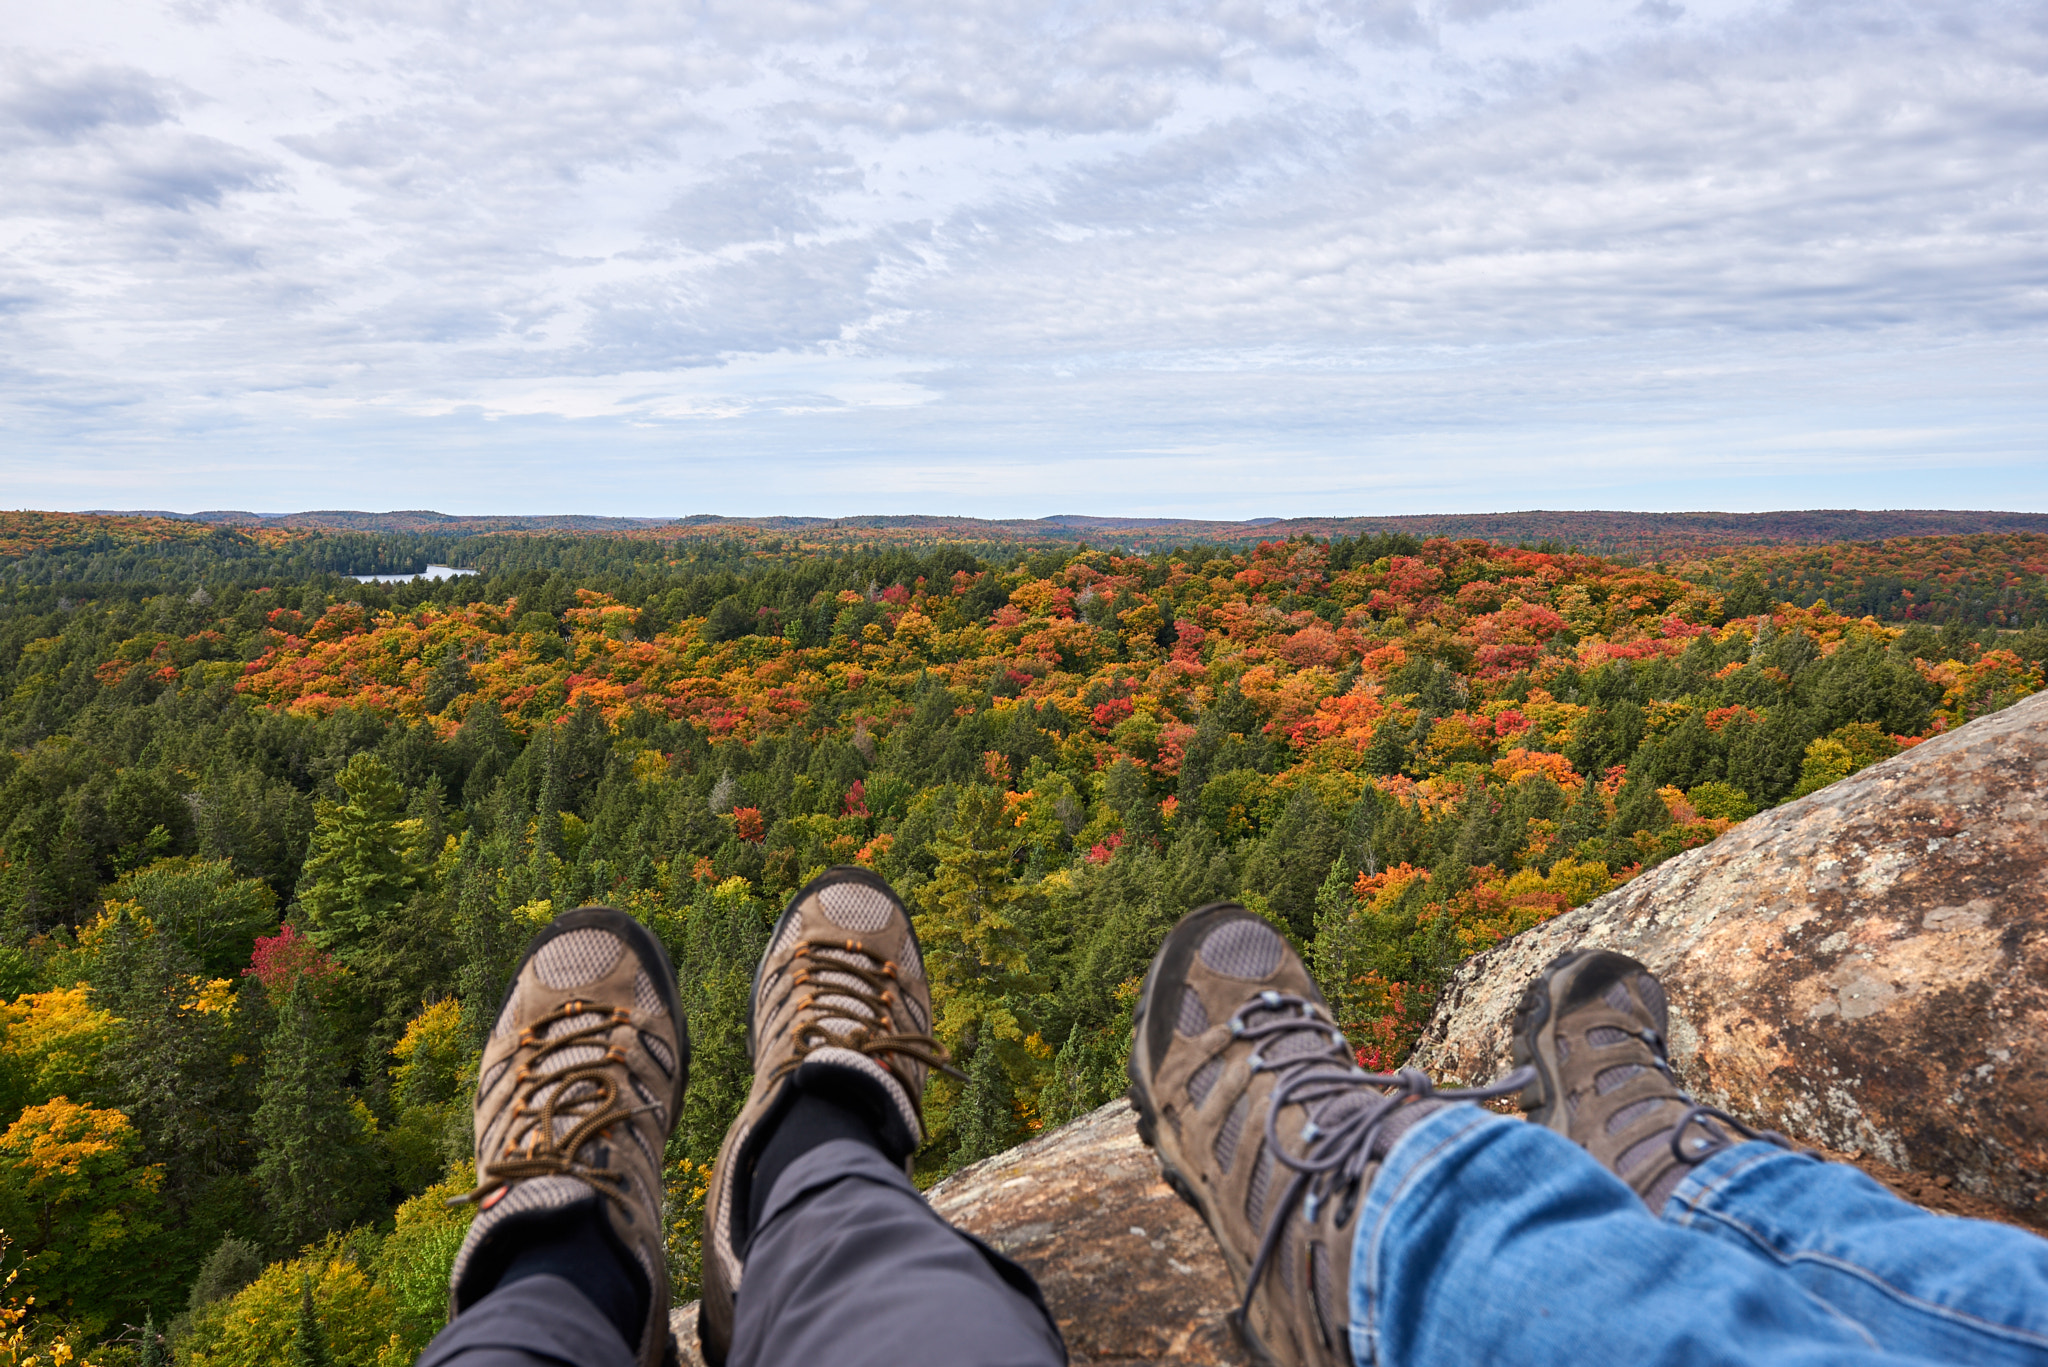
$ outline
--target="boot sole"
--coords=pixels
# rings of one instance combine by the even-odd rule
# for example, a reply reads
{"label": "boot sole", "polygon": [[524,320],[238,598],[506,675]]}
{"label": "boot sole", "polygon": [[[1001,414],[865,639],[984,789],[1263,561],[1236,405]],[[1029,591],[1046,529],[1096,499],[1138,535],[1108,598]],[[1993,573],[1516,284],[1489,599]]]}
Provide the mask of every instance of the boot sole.
{"label": "boot sole", "polygon": [[[1142,987],[1133,1022],[1133,1045],[1126,1069],[1130,1083],[1126,1095],[1136,1114],[1138,1136],[1154,1154],[1164,1181],[1176,1196],[1196,1212],[1221,1245],[1222,1233],[1192,1185],[1167,1158],[1157,1145],[1158,1122],[1141,1069],[1150,1067],[1151,1051],[1148,1047],[1141,1065],[1139,1042],[1145,1038],[1160,967],[1170,955],[1164,947],[1151,966]],[[1226,1314],[1226,1321],[1256,1367],[1291,1367],[1274,1355],[1234,1308]],[[1166,937],[1171,942],[1189,923],[1222,910],[1242,910],[1238,903],[1210,903],[1187,914]],[[1184,953],[1190,958],[1194,951],[1191,945]]]}
{"label": "boot sole", "polygon": [[1561,1116],[1564,1090],[1558,1084],[1554,1051],[1543,1042],[1544,1031],[1553,1018],[1552,981],[1558,975],[1593,952],[1579,948],[1565,953],[1549,963],[1523,993],[1516,1007],[1512,1029],[1511,1058],[1514,1065],[1531,1067],[1536,1075],[1522,1090],[1517,1102],[1532,1122],[1562,1132]]}

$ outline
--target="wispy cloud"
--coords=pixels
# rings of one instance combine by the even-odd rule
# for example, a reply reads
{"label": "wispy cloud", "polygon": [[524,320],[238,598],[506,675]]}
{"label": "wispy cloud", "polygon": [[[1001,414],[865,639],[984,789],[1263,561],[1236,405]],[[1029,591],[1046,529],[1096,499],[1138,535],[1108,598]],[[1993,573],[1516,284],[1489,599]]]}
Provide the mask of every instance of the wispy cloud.
{"label": "wispy cloud", "polygon": [[2048,25],[2029,4],[1544,0],[1215,0],[1022,7],[988,0],[490,6],[197,1],[154,9],[86,0],[27,17],[0,67],[0,472],[26,502],[105,506],[120,487],[148,506],[338,503],[609,511],[834,511],[843,506],[1014,513],[1114,508],[1216,514],[1572,503],[1763,506],[1838,483],[1836,502],[2048,504],[2039,360],[2048,339]]}

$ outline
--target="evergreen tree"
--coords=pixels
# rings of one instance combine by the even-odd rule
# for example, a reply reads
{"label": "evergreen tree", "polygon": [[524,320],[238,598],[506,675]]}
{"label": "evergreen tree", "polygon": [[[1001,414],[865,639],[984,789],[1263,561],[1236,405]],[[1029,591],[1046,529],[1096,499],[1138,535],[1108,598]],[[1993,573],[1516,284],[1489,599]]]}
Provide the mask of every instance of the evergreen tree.
{"label": "evergreen tree", "polygon": [[327,1344],[325,1334],[316,1313],[312,1279],[306,1276],[302,1281],[302,1292],[292,1340],[287,1350],[286,1362],[289,1367],[334,1367],[334,1361]]}
{"label": "evergreen tree", "polygon": [[1152,798],[1149,781],[1142,768],[1125,756],[1109,767],[1103,778],[1104,801],[1116,815],[1128,841],[1154,841],[1160,834],[1159,806]]}
{"label": "evergreen tree", "polygon": [[1602,836],[1607,826],[1607,814],[1597,783],[1590,777],[1581,784],[1579,791],[1567,811],[1551,851],[1554,858],[1570,855],[1582,842]]}
{"label": "evergreen tree", "polygon": [[670,947],[677,965],[679,994],[692,1041],[689,1087],[673,1145],[692,1160],[707,1167],[715,1157],[725,1131],[743,1104],[751,1086],[752,1068],[746,1045],[748,1004],[751,994],[753,968],[767,944],[768,910],[737,880],[718,885],[698,884],[688,904],[679,944],[671,934]]}
{"label": "evergreen tree", "polygon": [[976,1052],[964,1090],[951,1115],[958,1138],[954,1163],[964,1165],[1012,1147],[1022,1135],[1015,1111],[1012,1083],[993,1045],[989,1040]]}
{"label": "evergreen tree", "polygon": [[1656,831],[1671,826],[1673,818],[1646,771],[1630,774],[1617,796],[1615,818],[1609,832],[1616,837],[1627,837],[1643,831]]}
{"label": "evergreen tree", "polygon": [[931,841],[939,863],[930,881],[918,889],[916,927],[941,1017],[940,1037],[957,1042],[1008,993],[1026,988],[1029,969],[1017,892],[1009,879],[1012,834],[1002,793],[987,785],[972,785],[960,791],[951,820]]}
{"label": "evergreen tree", "polygon": [[1308,956],[1309,968],[1341,1025],[1355,1023],[1353,981],[1364,972],[1363,953],[1364,928],[1359,920],[1353,891],[1353,872],[1342,859],[1333,861],[1316,897],[1315,932]]}
{"label": "evergreen tree", "polygon": [[202,997],[200,964],[179,937],[164,930],[144,935],[124,910],[109,930],[94,993],[95,1002],[122,1021],[121,1043],[103,1057],[101,1087],[136,1127],[150,1161],[161,1165],[169,1218],[159,1251],[166,1267],[187,1275],[224,1231],[242,1223],[248,1155],[244,1143],[254,1101],[252,1064],[262,1013],[258,1004],[217,993]]}
{"label": "evergreen tree", "polygon": [[1090,1101],[1082,1027],[1077,1021],[1070,1029],[1066,1041],[1054,1058],[1049,1076],[1039,1095],[1038,1110],[1047,1128],[1057,1127],[1087,1112]]}
{"label": "evergreen tree", "polygon": [[251,1241],[228,1234],[202,1264],[189,1292],[189,1308],[194,1311],[234,1295],[257,1278],[264,1266],[261,1250]]}
{"label": "evergreen tree", "polygon": [[348,1223],[359,1211],[368,1175],[340,1058],[314,975],[303,972],[285,988],[277,1004],[277,1023],[265,1047],[259,1106],[252,1127],[261,1145],[255,1172],[266,1201],[267,1213],[280,1243],[295,1247]]}
{"label": "evergreen tree", "polygon": [[139,1367],[170,1367],[170,1356],[162,1336],[156,1328],[153,1313],[146,1315],[141,1331],[141,1341],[138,1359]]}
{"label": "evergreen tree", "polygon": [[344,956],[371,937],[380,922],[402,908],[417,880],[404,855],[405,842],[397,827],[405,808],[404,793],[386,765],[373,753],[358,753],[335,776],[344,800],[319,804],[316,829],[297,892],[315,942]]}

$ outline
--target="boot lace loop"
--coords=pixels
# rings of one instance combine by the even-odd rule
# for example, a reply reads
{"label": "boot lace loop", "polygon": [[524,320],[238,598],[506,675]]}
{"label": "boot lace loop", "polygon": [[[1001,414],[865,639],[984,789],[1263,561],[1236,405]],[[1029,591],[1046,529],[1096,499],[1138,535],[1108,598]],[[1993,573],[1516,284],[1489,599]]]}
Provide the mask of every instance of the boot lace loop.
{"label": "boot lace loop", "polygon": [[[1422,1098],[1483,1101],[1517,1092],[1535,1075],[1531,1068],[1518,1069],[1498,1081],[1479,1088],[1439,1090],[1420,1071],[1404,1068],[1393,1074],[1370,1073],[1359,1066],[1344,1033],[1319,1005],[1295,994],[1267,990],[1244,1005],[1227,1023],[1233,1038],[1261,1041],[1252,1054],[1250,1071],[1279,1074],[1265,1107],[1264,1132],[1267,1151],[1293,1175],[1272,1207],[1235,1316],[1241,1324],[1297,1206],[1310,1224],[1332,1198],[1344,1201],[1340,1221],[1349,1219],[1372,1161],[1373,1140],[1399,1107]],[[1282,1142],[1277,1123],[1283,1108],[1300,1106],[1308,1117],[1293,1152]],[[1365,1104],[1336,1107],[1329,1102],[1365,1095]]]}
{"label": "boot lace loop", "polygon": [[[913,1060],[964,1082],[966,1075],[952,1065],[951,1056],[929,1033],[904,1033],[889,1028],[903,1006],[895,962],[882,959],[854,940],[836,943],[803,942],[795,948],[792,990],[809,990],[795,1008],[809,1017],[793,1031],[793,1052],[779,1064],[770,1079],[775,1081],[797,1069],[815,1050],[831,1047],[852,1049],[869,1056],[895,1071],[897,1058]],[[825,1020],[847,1021],[852,1028],[842,1033],[825,1028]],[[829,958],[818,954],[819,949],[832,951]]]}
{"label": "boot lace loop", "polygon": [[[574,999],[535,1019],[521,1031],[518,1047],[522,1054],[505,1153],[479,1166],[477,1187],[448,1201],[448,1206],[478,1202],[513,1182],[548,1175],[567,1175],[583,1180],[631,1215],[623,1170],[578,1162],[577,1154],[589,1141],[642,1110],[622,1104],[614,1065],[624,1061],[624,1050],[608,1041],[613,1028],[631,1023],[631,1013],[623,1008],[611,1010]],[[553,1071],[540,1071],[541,1062],[571,1047],[601,1045],[606,1056]],[[584,1025],[550,1035],[548,1027],[586,1015],[597,1017]],[[521,1148],[512,1138],[524,1116],[535,1117]],[[577,1123],[557,1136],[557,1118],[574,1116]],[[533,1095],[544,1088],[548,1094],[538,1106],[532,1104]]]}

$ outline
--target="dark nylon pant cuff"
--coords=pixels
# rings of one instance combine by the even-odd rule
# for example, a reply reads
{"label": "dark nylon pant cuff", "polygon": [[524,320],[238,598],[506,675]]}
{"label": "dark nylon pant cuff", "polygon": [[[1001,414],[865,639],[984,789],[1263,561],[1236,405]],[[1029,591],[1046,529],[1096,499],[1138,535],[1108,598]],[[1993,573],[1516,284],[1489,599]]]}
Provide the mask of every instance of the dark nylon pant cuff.
{"label": "dark nylon pant cuff", "polygon": [[557,1275],[543,1274],[504,1284],[482,1298],[435,1336],[415,1367],[562,1367],[636,1367],[636,1358],[615,1326],[573,1283]]}
{"label": "dark nylon pant cuff", "polygon": [[728,1367],[778,1367],[798,1363],[874,1364],[945,1363],[950,1367],[1065,1367],[1065,1346],[1029,1273],[937,1216],[899,1168],[867,1144],[835,1139],[810,1150],[794,1161],[774,1185],[746,1260]]}

